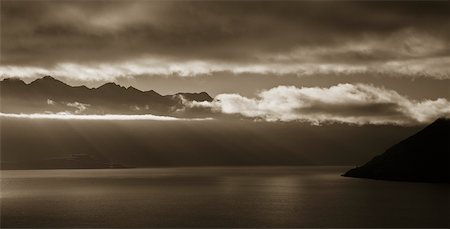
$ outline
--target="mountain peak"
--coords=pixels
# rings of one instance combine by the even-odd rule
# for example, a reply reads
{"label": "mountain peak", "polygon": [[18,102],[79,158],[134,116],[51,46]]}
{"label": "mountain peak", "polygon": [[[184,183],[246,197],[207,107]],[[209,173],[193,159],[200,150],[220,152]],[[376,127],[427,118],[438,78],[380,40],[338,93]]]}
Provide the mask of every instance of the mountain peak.
{"label": "mountain peak", "polygon": [[19,83],[24,84],[26,83],[22,80],[18,78],[5,78],[0,81],[0,82],[4,82],[7,83],[5,82],[12,83]]}
{"label": "mountain peak", "polygon": [[56,80],[56,79],[49,75],[47,75],[41,78],[43,80]]}
{"label": "mountain peak", "polygon": [[43,77],[35,80],[36,81],[45,81],[50,82],[57,81],[61,82],[60,81],[53,77],[48,75],[47,75]]}
{"label": "mountain peak", "polygon": [[114,82],[109,82],[107,83],[106,83],[100,86],[101,87],[116,86],[120,86]]}
{"label": "mountain peak", "polygon": [[143,92],[141,90],[137,89],[132,86],[130,86],[126,88],[128,91],[141,92]]}
{"label": "mountain peak", "polygon": [[30,85],[40,85],[46,87],[50,87],[67,86],[71,87],[70,86],[59,80],[52,77],[48,75],[41,78],[37,79],[30,83]]}
{"label": "mountain peak", "polygon": [[113,82],[110,82],[106,83],[97,88],[98,89],[103,90],[107,89],[105,90],[114,89],[125,89],[125,87],[119,85]]}
{"label": "mountain peak", "polygon": [[201,93],[177,93],[177,95],[180,95],[189,100],[201,102],[203,101],[207,101],[211,102],[213,99],[208,93],[204,92],[199,92]]}

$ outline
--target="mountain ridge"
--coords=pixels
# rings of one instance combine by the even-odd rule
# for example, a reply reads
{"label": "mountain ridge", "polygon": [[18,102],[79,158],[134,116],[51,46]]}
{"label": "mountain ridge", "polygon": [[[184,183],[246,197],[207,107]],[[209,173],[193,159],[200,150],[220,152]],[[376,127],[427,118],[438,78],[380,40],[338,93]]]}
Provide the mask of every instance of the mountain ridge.
{"label": "mountain ridge", "polygon": [[[50,76],[45,76],[28,83],[28,84],[19,79],[7,78],[0,81],[0,92],[2,100],[1,108],[1,112],[8,113],[16,113],[67,112],[81,114],[142,114],[171,115],[189,115],[189,111],[184,104],[187,101],[212,101],[213,99],[207,92],[191,93],[177,93],[173,95],[162,95],[152,90],[142,91],[131,86],[127,87],[111,82],[107,83],[95,88],[89,88],[83,85],[79,86],[71,86]],[[79,107],[69,105],[77,103],[86,105],[81,111]]]}

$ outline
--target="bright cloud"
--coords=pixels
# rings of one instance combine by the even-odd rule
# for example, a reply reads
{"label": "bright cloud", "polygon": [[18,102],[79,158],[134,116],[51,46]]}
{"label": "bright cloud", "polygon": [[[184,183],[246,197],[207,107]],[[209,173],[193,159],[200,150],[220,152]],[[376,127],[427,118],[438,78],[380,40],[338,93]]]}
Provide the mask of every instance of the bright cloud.
{"label": "bright cloud", "polygon": [[271,121],[301,121],[316,124],[331,122],[347,123],[360,125],[365,124],[383,124],[410,125],[430,122],[439,117],[450,115],[450,102],[445,99],[427,100],[418,101],[409,99],[399,94],[395,91],[364,84],[339,84],[330,88],[308,87],[299,88],[291,86],[281,86],[264,91],[258,94],[257,98],[249,98],[234,94],[220,94],[211,102],[192,102],[188,106],[197,107],[209,107],[214,111],[229,114],[238,114],[247,117]]}
{"label": "bright cloud", "polygon": [[121,115],[117,114],[95,115],[83,115],[73,114],[66,112],[60,112],[62,113],[49,114],[45,113],[23,114],[0,113],[0,117],[13,118],[36,119],[44,119],[67,120],[141,120],[164,121],[194,121],[207,120],[211,120],[211,118],[195,118],[191,119],[179,118],[168,116],[160,116],[148,114],[142,115]]}
{"label": "bright cloud", "polygon": [[74,103],[68,103],[66,104],[67,106],[76,108],[75,113],[78,114],[79,114],[85,111],[90,105],[91,104],[87,104],[76,102],[72,102]]}
{"label": "bright cloud", "polygon": [[49,99],[46,100],[48,101],[46,101],[48,105],[55,105],[55,102],[53,100]]}
{"label": "bright cloud", "polygon": [[357,63],[353,64],[335,63],[303,63],[280,62],[240,63],[226,63],[210,61],[197,61],[175,62],[151,59],[142,59],[138,60],[114,63],[81,64],[73,63],[62,63],[50,68],[15,66],[0,66],[0,78],[14,77],[25,78],[34,78],[46,75],[50,75],[63,78],[86,81],[112,81],[118,78],[128,78],[141,75],[154,75],[177,76],[185,77],[203,75],[208,75],[220,72],[229,72],[233,74],[242,74],[246,73],[257,74],[287,75],[291,74],[301,76],[308,76],[320,74],[332,74],[341,75],[375,73],[376,74],[383,74],[387,76],[427,77],[438,79],[450,79],[450,57],[439,57],[437,58],[402,60],[383,62]]}

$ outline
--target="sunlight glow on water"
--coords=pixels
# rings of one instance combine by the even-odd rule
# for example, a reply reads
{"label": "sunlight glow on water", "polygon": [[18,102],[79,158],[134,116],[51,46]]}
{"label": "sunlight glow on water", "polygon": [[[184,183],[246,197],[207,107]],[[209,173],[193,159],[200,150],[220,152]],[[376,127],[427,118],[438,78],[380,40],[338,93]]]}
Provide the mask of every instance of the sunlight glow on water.
{"label": "sunlight glow on water", "polygon": [[449,205],[448,200],[449,186],[444,184],[427,184],[380,181],[339,177],[348,167],[193,167],[177,168],[121,169],[89,170],[55,170],[1,171],[1,227],[180,227],[377,227],[446,227]]}

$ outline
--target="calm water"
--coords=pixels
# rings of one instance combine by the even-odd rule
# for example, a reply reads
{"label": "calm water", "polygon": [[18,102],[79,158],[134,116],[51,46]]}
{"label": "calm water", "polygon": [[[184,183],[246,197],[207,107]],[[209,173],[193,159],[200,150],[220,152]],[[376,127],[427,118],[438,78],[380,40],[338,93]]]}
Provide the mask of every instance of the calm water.
{"label": "calm water", "polygon": [[7,171],[1,171],[1,227],[182,227],[400,227],[448,227],[450,185],[378,181],[339,177],[348,167],[221,167],[219,168],[166,168],[144,169]]}

